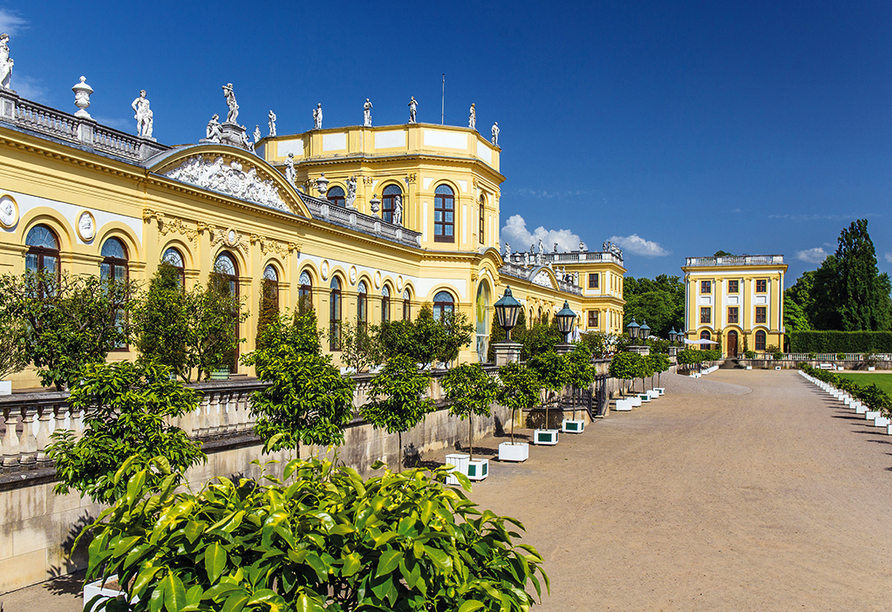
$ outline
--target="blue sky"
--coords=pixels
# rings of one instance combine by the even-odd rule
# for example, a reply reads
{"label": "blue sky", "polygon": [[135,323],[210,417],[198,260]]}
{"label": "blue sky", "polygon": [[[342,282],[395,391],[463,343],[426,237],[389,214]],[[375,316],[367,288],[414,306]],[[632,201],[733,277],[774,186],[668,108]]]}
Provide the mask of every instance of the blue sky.
{"label": "blue sky", "polygon": [[892,218],[888,212],[892,187],[892,2],[775,1],[771,2],[662,2],[466,3],[386,2],[201,3],[39,2],[0,4],[0,30],[8,31],[15,66],[12,85],[22,96],[74,112],[72,87],[83,74],[95,91],[90,113],[104,123],[134,132],[130,102],[145,88],[154,110],[155,136],[167,145],[198,141],[211,114],[225,112],[221,84],[233,82],[243,125],[265,127],[268,110],[277,112],[279,134],[309,130],[315,103],[323,103],[326,127],[360,124],[365,97],[372,99],[374,125],[406,122],[408,97],[417,97],[419,122],[440,122],[442,74],[446,73],[446,124],[466,125],[469,105],[476,103],[479,130],[487,136],[494,120],[500,125],[503,236],[519,247],[530,237],[570,245],[581,239],[594,249],[610,238],[625,248],[628,275],[679,274],[685,256],[709,255],[720,249],[736,253],[783,253],[790,265],[788,285],[834,250],[840,230],[856,218],[867,217],[882,271],[892,271]]}

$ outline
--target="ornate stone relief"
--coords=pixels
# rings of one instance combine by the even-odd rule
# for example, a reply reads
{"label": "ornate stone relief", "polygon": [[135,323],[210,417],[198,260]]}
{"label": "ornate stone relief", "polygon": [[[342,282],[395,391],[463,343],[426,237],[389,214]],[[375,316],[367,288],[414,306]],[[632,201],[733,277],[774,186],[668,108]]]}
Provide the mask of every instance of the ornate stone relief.
{"label": "ornate stone relief", "polygon": [[285,260],[293,251],[301,251],[301,246],[294,242],[286,243],[278,240],[268,239],[253,233],[250,237],[250,244],[259,244],[262,255],[276,254]]}
{"label": "ornate stone relief", "polygon": [[239,161],[235,160],[226,163],[221,155],[212,162],[199,155],[187,158],[179,167],[164,173],[167,177],[230,195],[237,198],[287,212],[292,212],[281,196],[278,188],[273,180],[263,178],[255,167],[245,170]]}
{"label": "ornate stone relief", "polygon": [[150,209],[144,209],[143,214],[143,220],[150,223],[153,219],[157,220],[158,226],[158,242],[160,243],[162,237],[172,233],[175,233],[185,237],[195,245],[197,245],[197,239],[201,232],[207,229],[207,225],[199,222],[193,228],[182,219],[174,217],[168,217],[165,213],[154,211]]}
{"label": "ornate stone relief", "polygon": [[555,288],[550,276],[542,269],[532,280],[533,284],[549,288]]}
{"label": "ornate stone relief", "polygon": [[249,246],[244,236],[240,234],[235,230],[231,228],[227,229],[215,228],[215,226],[207,226],[210,233],[210,244],[213,246],[220,242],[230,248],[242,250],[245,255],[249,255]]}

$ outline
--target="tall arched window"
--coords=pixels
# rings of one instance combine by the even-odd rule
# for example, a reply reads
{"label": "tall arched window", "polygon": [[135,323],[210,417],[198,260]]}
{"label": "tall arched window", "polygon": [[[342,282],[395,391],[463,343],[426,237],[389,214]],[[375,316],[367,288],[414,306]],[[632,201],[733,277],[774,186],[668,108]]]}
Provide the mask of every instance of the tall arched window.
{"label": "tall arched window", "polygon": [[386,285],[382,288],[381,299],[381,316],[382,322],[390,321],[390,293],[389,289]]}
{"label": "tall arched window", "polygon": [[478,227],[479,243],[481,244],[485,244],[485,207],[486,203],[484,195],[481,194],[479,204],[479,229]]}
{"label": "tall arched window", "polygon": [[33,272],[57,273],[59,269],[59,243],[53,231],[45,225],[37,225],[27,232],[25,243],[29,248],[26,254],[26,270]]}
{"label": "tall arched window", "polygon": [[438,242],[454,242],[454,191],[447,185],[439,185],[435,191],[434,222],[434,240]]}
{"label": "tall arched window", "polygon": [[[703,340],[711,340],[711,333],[707,330],[703,330],[700,334],[700,339]],[[700,349],[709,348],[709,345],[703,344],[701,346],[700,344]]]}
{"label": "tall arched window", "polygon": [[766,351],[766,332],[763,330],[758,330],[755,334],[755,350],[760,351]]}
{"label": "tall arched window", "polygon": [[345,207],[345,193],[342,187],[337,186],[333,186],[328,190],[326,198],[335,206]]}
{"label": "tall arched window", "polygon": [[444,290],[435,294],[433,305],[433,316],[435,320],[440,320],[443,314],[447,312],[454,312],[454,301],[452,295]]}
{"label": "tall arched window", "polygon": [[340,350],[340,337],[342,300],[341,289],[341,284],[338,278],[333,275],[330,285],[330,351],[336,351]]}
{"label": "tall arched window", "polygon": [[175,248],[171,247],[166,249],[162,257],[162,262],[175,268],[178,272],[180,277],[181,285],[185,288],[185,282],[184,261],[181,253]]}
{"label": "tall arched window", "polygon": [[299,277],[300,287],[299,285],[298,308],[299,312],[305,312],[313,308],[312,299],[312,283],[311,278],[308,272],[303,271]]}
{"label": "tall arched window", "polygon": [[278,313],[279,307],[279,297],[278,274],[274,266],[268,264],[264,270],[263,279],[263,293],[264,299],[269,301],[272,305],[273,309]]}
{"label": "tall arched window", "polygon": [[116,238],[109,238],[102,244],[101,253],[103,260],[100,266],[101,276],[102,280],[122,281],[126,281],[128,276],[127,255],[126,248],[123,242]]}
{"label": "tall arched window", "polygon": [[[230,296],[237,300],[239,295],[238,274],[237,263],[232,255],[224,251],[217,256],[214,266],[214,272],[222,277],[223,282]],[[237,366],[238,354],[238,347],[236,346],[232,353],[227,359],[227,363],[219,365],[228,365],[231,371],[235,371]],[[240,338],[240,333],[238,317],[234,315],[233,320],[233,332],[235,338]]]}
{"label": "tall arched window", "polygon": [[395,208],[395,201],[398,196],[402,199],[402,192],[400,186],[395,184],[390,184],[385,187],[383,191],[382,202],[382,218],[385,222],[392,223],[393,221],[393,215]]}
{"label": "tall arched window", "polygon": [[411,294],[407,288],[403,293],[403,320],[408,321],[411,319]]}
{"label": "tall arched window", "polygon": [[357,321],[358,325],[366,326],[368,319],[368,304],[367,287],[364,281],[361,281],[358,286],[357,307]]}

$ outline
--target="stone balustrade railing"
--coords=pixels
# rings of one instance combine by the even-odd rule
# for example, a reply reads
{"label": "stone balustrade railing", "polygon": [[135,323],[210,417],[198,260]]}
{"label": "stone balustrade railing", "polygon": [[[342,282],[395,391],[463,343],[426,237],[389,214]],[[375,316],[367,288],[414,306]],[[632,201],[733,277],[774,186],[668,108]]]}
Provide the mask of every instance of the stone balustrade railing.
{"label": "stone balustrade railing", "polygon": [[[571,264],[581,262],[610,262],[623,265],[623,258],[614,252],[604,251],[600,252],[580,251],[571,251],[573,252],[545,253],[542,254],[542,264],[546,264],[550,263],[555,264],[567,263]],[[525,252],[517,252],[511,253],[506,263],[510,262],[516,266],[524,267],[525,258]],[[529,261],[531,266],[535,265],[537,255],[534,253],[526,255]]]}
{"label": "stone balustrade railing", "polygon": [[[502,274],[526,280],[530,280],[530,274],[533,268],[526,268],[522,265],[506,263],[499,270],[500,275]],[[577,295],[582,295],[582,289],[573,283],[564,281],[557,277],[558,290]]]}
{"label": "stone balustrade railing", "polygon": [[[83,413],[70,409],[67,402],[68,392],[48,391],[44,392],[16,394],[0,398],[0,460],[0,476],[53,465],[45,452],[52,442],[51,433],[61,429],[72,429],[78,438],[84,431]],[[191,438],[204,441],[253,435],[254,420],[250,413],[250,394],[266,385],[255,379],[197,383],[188,386],[202,392],[201,400],[196,410],[181,417],[171,419],[170,424],[179,427]],[[374,374],[355,374],[354,407],[357,409],[368,401]],[[431,374],[430,398],[439,403],[443,398],[440,380],[446,370],[433,370]],[[487,368],[491,375],[495,376],[496,368]]]}
{"label": "stone balustrade railing", "polygon": [[745,255],[743,256],[725,256],[703,257],[687,257],[685,266],[712,266],[735,265],[767,265],[784,264],[783,255]]}
{"label": "stone balustrade railing", "polygon": [[376,216],[362,213],[356,210],[330,204],[328,201],[305,195],[304,200],[314,217],[327,221],[334,224],[396,242],[416,247],[421,247],[421,233],[410,230],[399,225],[388,223]]}
{"label": "stone balustrade railing", "polygon": [[97,123],[94,119],[82,118],[24,99],[10,91],[0,90],[0,120],[13,124],[17,127],[50,137],[74,143],[92,149],[97,152],[111,155],[131,161],[139,162],[170,148],[151,139],[138,137]]}

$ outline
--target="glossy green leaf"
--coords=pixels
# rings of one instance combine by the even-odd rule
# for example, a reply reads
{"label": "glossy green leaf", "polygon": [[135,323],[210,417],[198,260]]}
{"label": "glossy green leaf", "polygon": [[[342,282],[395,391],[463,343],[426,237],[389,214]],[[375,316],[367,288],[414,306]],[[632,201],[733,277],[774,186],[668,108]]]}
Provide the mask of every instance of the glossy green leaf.
{"label": "glossy green leaf", "polygon": [[204,563],[209,582],[214,585],[226,566],[228,557],[226,550],[219,543],[213,543],[209,545],[205,551]]}

